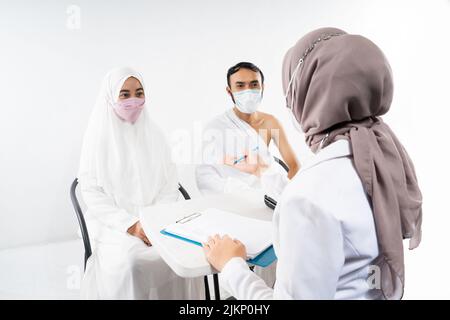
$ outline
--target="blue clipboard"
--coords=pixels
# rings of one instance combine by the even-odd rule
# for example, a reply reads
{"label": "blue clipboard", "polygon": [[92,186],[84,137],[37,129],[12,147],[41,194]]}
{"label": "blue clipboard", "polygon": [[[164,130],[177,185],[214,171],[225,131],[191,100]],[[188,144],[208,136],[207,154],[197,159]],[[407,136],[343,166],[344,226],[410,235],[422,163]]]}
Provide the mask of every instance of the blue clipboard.
{"label": "blue clipboard", "polygon": [[[277,260],[273,247],[273,245],[269,247],[257,256],[255,258],[247,260],[247,263],[258,266],[263,267],[267,267]],[[168,232],[164,229],[160,231],[161,234],[179,239],[183,241],[191,243],[198,246],[202,247],[202,244],[196,241],[173,234]]]}

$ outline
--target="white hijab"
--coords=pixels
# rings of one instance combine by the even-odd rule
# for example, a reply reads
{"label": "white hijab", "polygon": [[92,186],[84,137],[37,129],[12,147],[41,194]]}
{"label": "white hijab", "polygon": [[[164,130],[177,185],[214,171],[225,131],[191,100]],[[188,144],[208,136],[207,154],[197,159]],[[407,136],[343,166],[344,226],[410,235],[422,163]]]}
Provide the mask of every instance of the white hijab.
{"label": "white hijab", "polygon": [[124,83],[128,78],[133,77],[140,81],[148,102],[148,94],[141,75],[131,68],[118,68],[110,71],[103,80],[102,86],[90,118],[84,138],[78,175],[80,182],[85,181],[100,187],[108,194],[120,202],[125,201],[132,205],[141,206],[151,205],[159,193],[168,181],[169,173],[175,168],[171,160],[168,145],[162,132],[149,117],[150,113],[147,102],[137,121],[133,124],[121,120],[115,113],[112,105],[118,101],[120,91]]}

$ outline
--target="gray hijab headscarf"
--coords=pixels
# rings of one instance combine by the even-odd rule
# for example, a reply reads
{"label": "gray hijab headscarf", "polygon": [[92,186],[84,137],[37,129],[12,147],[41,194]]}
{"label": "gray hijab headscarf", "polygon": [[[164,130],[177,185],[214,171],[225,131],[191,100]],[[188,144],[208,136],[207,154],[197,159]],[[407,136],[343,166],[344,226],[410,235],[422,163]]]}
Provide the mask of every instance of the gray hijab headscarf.
{"label": "gray hijab headscarf", "polygon": [[350,141],[353,153],[353,162],[371,203],[377,235],[379,250],[379,256],[374,263],[380,267],[381,277],[381,289],[385,299],[401,299],[404,288],[404,270],[403,239],[410,239],[409,248],[413,249],[419,245],[421,239],[422,199],[413,164],[402,144],[380,117],[389,110],[393,95],[393,82],[391,68],[384,54],[373,42],[359,35],[352,35],[335,28],[322,28],[309,33],[302,38],[286,53],[283,64],[283,87],[286,94],[287,102],[305,134],[306,143],[314,151],[339,139],[346,139]]}

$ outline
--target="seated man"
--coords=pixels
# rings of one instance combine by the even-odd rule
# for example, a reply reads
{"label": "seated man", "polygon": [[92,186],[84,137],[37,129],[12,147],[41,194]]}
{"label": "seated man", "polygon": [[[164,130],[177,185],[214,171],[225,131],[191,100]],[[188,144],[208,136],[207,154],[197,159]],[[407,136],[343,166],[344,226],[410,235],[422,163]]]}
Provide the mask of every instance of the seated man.
{"label": "seated man", "polygon": [[[289,180],[295,175],[299,168],[299,164],[280,123],[273,115],[257,111],[262,99],[264,86],[264,76],[260,69],[251,63],[241,62],[229,69],[227,75],[227,86],[226,90],[230,96],[234,106],[215,118],[206,125],[203,132],[201,162],[196,168],[196,177],[198,188],[203,194],[237,192],[246,189],[259,189],[276,200]],[[255,267],[254,271],[270,286],[275,284],[276,262],[266,268]],[[272,140],[278,148],[282,158],[289,168],[288,174],[275,160],[267,148]]]}
{"label": "seated man", "polygon": [[[295,175],[299,168],[299,164],[293,151],[287,140],[284,130],[280,123],[274,116],[257,110],[262,100],[264,87],[264,75],[258,67],[248,62],[240,62],[228,70],[226,91],[230,96],[234,106],[208,123],[204,129],[201,164],[196,167],[196,178],[198,187],[202,194],[235,192],[244,189],[250,188],[261,189],[275,200],[283,189],[287,181]],[[272,140],[277,146],[282,158],[289,168],[288,174],[275,160],[267,148]]]}

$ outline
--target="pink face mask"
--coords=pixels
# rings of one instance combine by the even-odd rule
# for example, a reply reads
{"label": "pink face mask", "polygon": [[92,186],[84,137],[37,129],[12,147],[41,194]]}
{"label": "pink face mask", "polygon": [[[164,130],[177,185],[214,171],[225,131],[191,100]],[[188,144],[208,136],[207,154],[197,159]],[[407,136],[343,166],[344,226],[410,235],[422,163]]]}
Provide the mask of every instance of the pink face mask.
{"label": "pink face mask", "polygon": [[118,117],[127,122],[134,123],[138,118],[144,107],[145,99],[141,98],[129,98],[124,100],[120,100],[113,105],[113,108]]}

